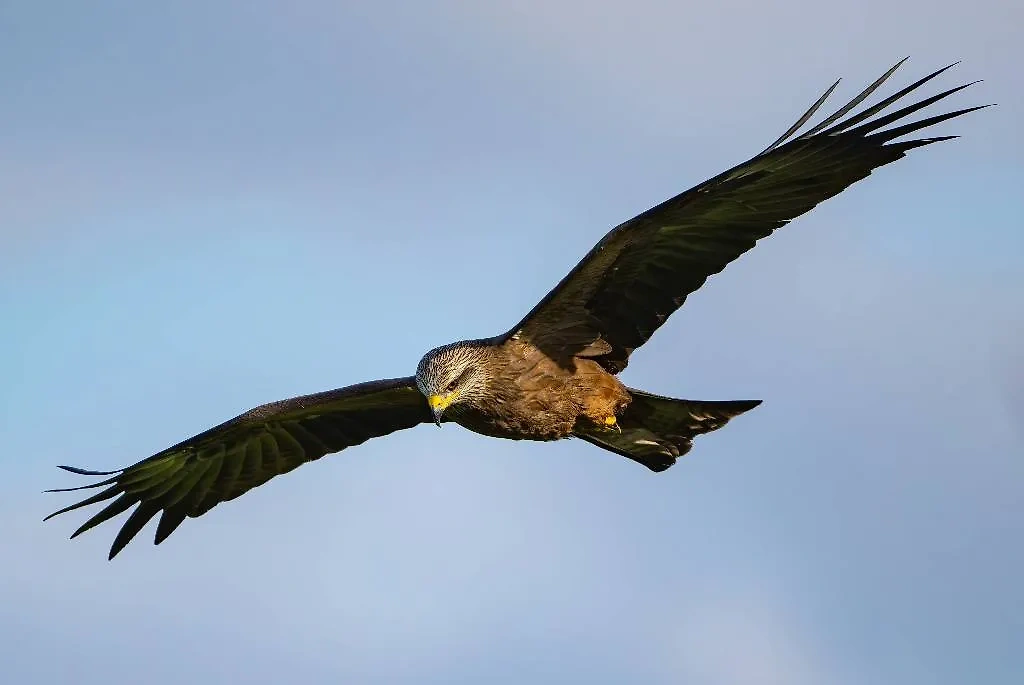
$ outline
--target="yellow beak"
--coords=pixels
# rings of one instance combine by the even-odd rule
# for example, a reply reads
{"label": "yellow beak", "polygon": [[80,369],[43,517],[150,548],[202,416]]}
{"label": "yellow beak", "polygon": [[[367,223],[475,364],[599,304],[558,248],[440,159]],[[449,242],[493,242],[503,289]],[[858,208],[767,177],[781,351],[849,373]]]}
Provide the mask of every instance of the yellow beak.
{"label": "yellow beak", "polygon": [[434,415],[435,423],[440,425],[442,413],[450,406],[454,399],[454,393],[446,395],[432,395],[428,397],[428,403]]}

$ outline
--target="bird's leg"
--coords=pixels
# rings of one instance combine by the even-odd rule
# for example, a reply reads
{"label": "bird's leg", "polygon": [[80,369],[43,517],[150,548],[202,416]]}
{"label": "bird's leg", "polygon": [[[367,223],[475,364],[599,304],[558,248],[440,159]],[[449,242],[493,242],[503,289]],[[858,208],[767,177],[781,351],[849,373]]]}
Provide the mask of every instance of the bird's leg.
{"label": "bird's leg", "polygon": [[614,429],[621,433],[621,428],[618,424],[617,419],[614,415],[610,415],[604,419],[604,423],[606,427],[610,429]]}

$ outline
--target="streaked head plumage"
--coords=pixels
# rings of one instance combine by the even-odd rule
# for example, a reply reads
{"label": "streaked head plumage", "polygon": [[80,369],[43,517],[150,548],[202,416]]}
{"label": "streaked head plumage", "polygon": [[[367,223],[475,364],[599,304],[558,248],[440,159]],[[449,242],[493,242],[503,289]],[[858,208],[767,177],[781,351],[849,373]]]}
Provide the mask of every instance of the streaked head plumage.
{"label": "streaked head plumage", "polygon": [[427,399],[437,423],[440,424],[441,416],[450,406],[470,400],[482,394],[485,388],[487,377],[486,368],[483,363],[484,355],[484,347],[470,342],[458,342],[436,348],[425,354],[418,364],[416,374],[416,383],[419,390]]}

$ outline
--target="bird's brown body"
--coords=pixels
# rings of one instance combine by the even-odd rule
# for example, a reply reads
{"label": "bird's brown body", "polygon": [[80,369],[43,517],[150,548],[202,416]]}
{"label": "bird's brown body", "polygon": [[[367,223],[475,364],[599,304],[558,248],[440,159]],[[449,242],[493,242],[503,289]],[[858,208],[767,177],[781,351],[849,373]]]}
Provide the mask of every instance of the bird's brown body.
{"label": "bird's brown body", "polygon": [[575,358],[568,364],[557,363],[536,347],[520,339],[513,338],[482,348],[482,366],[488,370],[487,393],[452,406],[448,414],[451,420],[474,432],[493,437],[545,441],[567,438],[577,432],[595,429],[614,430],[614,419],[625,410],[631,399],[630,393],[620,380],[591,359]]}

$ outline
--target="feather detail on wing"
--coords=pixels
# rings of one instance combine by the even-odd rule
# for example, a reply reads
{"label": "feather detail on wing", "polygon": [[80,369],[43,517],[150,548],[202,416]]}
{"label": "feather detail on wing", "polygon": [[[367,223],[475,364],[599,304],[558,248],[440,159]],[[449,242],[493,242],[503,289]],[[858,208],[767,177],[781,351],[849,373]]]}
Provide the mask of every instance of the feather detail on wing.
{"label": "feather detail on wing", "polygon": [[396,379],[375,381],[260,406],[124,469],[104,472],[61,466],[66,471],[82,475],[110,477],[90,485],[48,491],[61,492],[103,487],[97,494],[51,514],[46,518],[101,502],[110,502],[75,531],[72,538],[134,507],[116,537],[109,553],[111,560],[155,515],[160,514],[154,543],[158,544],[167,538],[186,517],[195,517],[307,462],[377,437],[433,420],[425,400],[411,377]]}
{"label": "feather detail on wing", "polygon": [[532,343],[565,365],[575,356],[590,356],[614,374],[626,367],[630,353],[639,346],[710,277],[780,227],[870,174],[875,169],[901,158],[908,150],[955,137],[945,136],[903,140],[896,139],[978,109],[973,106],[886,128],[972,84],[952,88],[883,115],[886,109],[951,67],[940,69],[854,115],[846,116],[879,88],[902,65],[901,61],[841,108],[802,134],[798,134],[836,87],[836,83],[774,143],[753,158],[658,205],[610,231],[558,285],[508,334]]}

